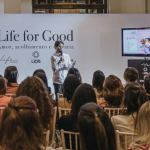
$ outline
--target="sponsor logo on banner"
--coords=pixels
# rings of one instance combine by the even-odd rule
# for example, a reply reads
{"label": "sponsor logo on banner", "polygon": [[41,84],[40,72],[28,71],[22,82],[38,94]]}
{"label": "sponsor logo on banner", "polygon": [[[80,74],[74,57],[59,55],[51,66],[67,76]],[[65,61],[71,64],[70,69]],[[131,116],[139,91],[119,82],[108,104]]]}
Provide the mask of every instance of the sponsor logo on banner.
{"label": "sponsor logo on banner", "polygon": [[[35,58],[39,58],[40,54],[38,51],[34,51],[32,54],[33,57]],[[41,63],[41,60],[39,59],[35,59],[31,60],[31,63]]]}
{"label": "sponsor logo on banner", "polygon": [[11,63],[17,63],[18,61],[18,59],[15,59],[10,56],[2,55],[4,56],[0,57],[0,61],[4,62],[4,64]]}

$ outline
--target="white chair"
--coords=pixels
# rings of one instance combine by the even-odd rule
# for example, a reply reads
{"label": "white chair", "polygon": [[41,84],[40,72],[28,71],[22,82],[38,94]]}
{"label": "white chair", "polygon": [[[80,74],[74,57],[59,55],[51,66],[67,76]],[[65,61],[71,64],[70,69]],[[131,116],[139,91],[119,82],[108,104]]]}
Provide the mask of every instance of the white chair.
{"label": "white chair", "polygon": [[[116,140],[117,150],[127,150],[127,148],[128,148],[130,144],[134,142],[136,137],[137,137],[137,134],[135,133],[119,132],[119,130],[116,130]],[[120,140],[120,136],[122,139],[123,140]]]}
{"label": "white chair", "polygon": [[48,131],[43,132],[46,137],[46,146],[50,145],[49,144],[50,131],[51,130],[46,130]]}
{"label": "white chair", "polygon": [[118,108],[104,108],[104,110],[108,115],[110,119],[112,116],[119,115],[124,111],[126,111],[126,109]]}
{"label": "white chair", "polygon": [[71,108],[64,108],[58,107],[59,114],[59,118],[63,115],[65,115],[70,114],[71,110]]}
{"label": "white chair", "polygon": [[[78,143],[79,133],[75,132],[73,132],[61,130],[61,134],[62,144],[62,150],[72,150],[72,135],[76,136],[75,137],[75,150],[78,150],[78,146],[79,144]],[[70,149],[66,149],[65,138],[65,134],[68,134],[69,137]]]}

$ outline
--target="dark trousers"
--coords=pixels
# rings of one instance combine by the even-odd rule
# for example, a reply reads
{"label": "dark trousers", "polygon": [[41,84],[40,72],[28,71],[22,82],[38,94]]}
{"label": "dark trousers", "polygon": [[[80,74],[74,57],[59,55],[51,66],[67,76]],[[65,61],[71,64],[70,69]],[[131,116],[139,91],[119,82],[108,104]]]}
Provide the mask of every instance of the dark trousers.
{"label": "dark trousers", "polygon": [[57,93],[62,93],[62,84],[53,83],[55,91],[56,101],[58,100]]}

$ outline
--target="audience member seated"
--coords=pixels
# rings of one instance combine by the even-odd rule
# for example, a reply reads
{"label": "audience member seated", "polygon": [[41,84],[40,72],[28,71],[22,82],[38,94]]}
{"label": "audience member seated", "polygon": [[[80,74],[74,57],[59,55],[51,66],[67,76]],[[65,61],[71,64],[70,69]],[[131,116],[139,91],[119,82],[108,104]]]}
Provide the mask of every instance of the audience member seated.
{"label": "audience member seated", "polygon": [[[2,77],[0,77],[0,107],[6,107],[8,104],[12,99],[13,98],[9,97],[5,96],[7,87],[6,79]],[[0,113],[0,119],[1,117],[1,111]]]}
{"label": "audience member seated", "polygon": [[33,77],[36,73],[41,72],[43,73],[46,74],[44,70],[42,69],[38,69],[33,72]]}
{"label": "audience member seated", "polygon": [[74,74],[76,77],[77,75],[77,77],[80,81],[82,84],[82,78],[80,72],[79,73],[78,69],[74,68],[70,68],[68,71],[68,76],[70,74]]}
{"label": "audience member seated", "polygon": [[149,150],[150,148],[150,131],[149,133],[150,129],[150,101],[146,102],[145,105],[144,103],[140,109],[137,120],[138,137],[137,139],[136,137],[136,141],[129,146],[128,150]]}
{"label": "audience member seated", "polygon": [[150,74],[146,75],[144,78],[144,82],[143,86],[147,93],[147,95],[150,101]]}
{"label": "audience member seated", "polygon": [[[44,70],[42,69],[38,69],[34,71],[33,76],[35,75],[39,77],[45,84],[48,89],[49,93],[50,95],[51,93],[51,89],[52,88],[48,87],[48,83],[46,74]],[[45,75],[44,76],[44,74],[45,74]]]}
{"label": "audience member seated", "polygon": [[103,94],[104,100],[103,100],[98,104],[102,107],[107,108],[119,108],[121,104],[124,90],[123,86],[120,79],[117,77],[113,75],[111,75],[107,77],[104,82],[104,87]]}
{"label": "audience member seated", "polygon": [[99,106],[94,103],[87,103],[81,107],[78,117],[78,122],[80,137],[81,149],[84,150],[116,150],[116,146],[115,133],[114,129],[108,116]]}
{"label": "audience member seated", "polygon": [[[95,92],[94,91],[91,85],[84,83],[85,84],[81,84],[76,90],[73,96],[72,101],[71,114],[62,116],[58,122],[58,125],[60,130],[63,129],[66,131],[70,131],[77,132],[79,131],[78,128],[77,124],[78,120],[78,114],[80,110],[81,106],[82,106],[86,103],[91,102],[97,103],[96,98]],[[66,148],[69,148],[69,138],[66,134],[65,138],[66,142]],[[74,140],[73,139],[72,147],[74,150],[75,146]]]}
{"label": "audience member seated", "polygon": [[40,119],[44,129],[50,129],[51,133],[50,135],[52,136],[53,126],[52,128],[53,114],[53,109],[49,96],[47,89],[45,85],[40,78],[39,78],[35,76],[31,76],[33,77],[28,77],[20,84],[16,93],[16,97],[21,96],[28,96],[32,98],[36,103],[38,111],[39,111]]}
{"label": "audience member seated", "polygon": [[123,76],[125,81],[126,81],[126,84],[122,85],[125,87],[126,85],[127,84],[131,82],[136,82],[138,80],[139,76],[138,70],[132,67],[127,67],[129,68],[126,68]]}
{"label": "audience member seated", "polygon": [[35,103],[32,99],[26,96],[20,96],[20,97],[13,99],[8,105],[8,107],[6,107],[3,113],[1,122],[0,131],[0,142],[3,150],[45,150],[46,144],[45,138],[42,130],[42,126],[41,126]]}
{"label": "audience member seated", "polygon": [[105,76],[103,72],[99,70],[98,70],[94,72],[93,76],[92,85],[96,94],[96,97],[99,98],[103,97],[103,85],[105,78]]}
{"label": "audience member seated", "polygon": [[75,91],[80,84],[81,84],[79,80],[75,75],[71,74],[69,74],[66,78],[63,84],[63,94],[64,98],[60,98],[58,101],[58,107],[67,108],[71,108],[72,102],[72,98]]}
{"label": "audience member seated", "polygon": [[48,90],[48,93],[51,94],[51,89],[52,88],[48,87],[47,77],[45,73],[41,72],[38,72],[34,75],[40,78],[44,83]]}
{"label": "audience member seated", "polygon": [[8,82],[7,83],[7,89],[6,94],[15,94],[16,91],[19,85],[17,82],[18,75],[18,71],[16,67],[14,66],[10,66],[6,68],[4,74],[4,78],[6,78]]}
{"label": "audience member seated", "polygon": [[[148,101],[148,97],[147,97],[145,89],[139,84],[135,82],[131,82],[126,85],[124,94],[123,99],[122,106],[127,109],[123,115],[112,116],[111,120],[115,130],[119,130],[120,132],[135,133],[137,132],[136,128],[135,128],[137,123],[137,119],[139,110],[143,103],[146,103],[144,102]],[[124,149],[124,145],[122,144],[124,140],[122,136],[121,141],[121,145],[122,149]],[[129,144],[130,140],[128,137],[128,142]]]}

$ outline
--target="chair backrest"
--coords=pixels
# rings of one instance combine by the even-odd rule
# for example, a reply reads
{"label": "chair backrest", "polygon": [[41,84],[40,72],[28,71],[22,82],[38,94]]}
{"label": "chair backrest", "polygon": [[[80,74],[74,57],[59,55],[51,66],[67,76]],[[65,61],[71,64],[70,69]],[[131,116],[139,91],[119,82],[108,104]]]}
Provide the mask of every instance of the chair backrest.
{"label": "chair backrest", "polygon": [[[65,131],[62,129],[61,128],[61,132],[62,146],[62,150],[72,150],[73,149],[72,146],[72,135],[76,136],[75,137],[75,150],[79,150],[78,149],[79,142],[78,144],[79,133],[75,132]],[[69,135],[69,139],[70,149],[66,149],[65,138],[65,134],[68,134]]]}
{"label": "chair backrest", "polygon": [[55,130],[56,120],[57,108],[58,107],[54,107],[54,114],[53,118],[54,116],[53,123],[53,130],[52,135],[53,133],[52,140],[53,142],[55,139]]}
{"label": "chair backrest", "polygon": [[136,137],[137,137],[137,134],[135,133],[119,132],[119,130],[116,130],[116,140],[117,150],[127,150],[127,148],[128,148],[130,144],[134,142]]}
{"label": "chair backrest", "polygon": [[57,93],[57,97],[59,101],[60,98],[63,98],[63,94]]}
{"label": "chair backrest", "polygon": [[54,99],[54,94],[53,93],[48,95],[50,95],[50,98]]}
{"label": "chair backrest", "polygon": [[2,114],[5,108],[6,107],[0,107],[0,120],[2,115]]}
{"label": "chair backrest", "polygon": [[5,96],[11,97],[15,97],[17,95],[15,94],[5,94]]}
{"label": "chair backrest", "polygon": [[63,115],[65,115],[70,114],[71,110],[71,108],[64,108],[58,107],[59,114],[59,118]]}
{"label": "chair backrest", "polygon": [[125,109],[119,108],[104,108],[104,110],[108,115],[110,119],[112,116],[119,115],[123,112],[127,110],[124,108]]}
{"label": "chair backrest", "polygon": [[50,130],[46,130],[48,131],[43,132],[46,138],[46,146],[48,146],[49,144],[50,139],[49,141],[50,134]]}

